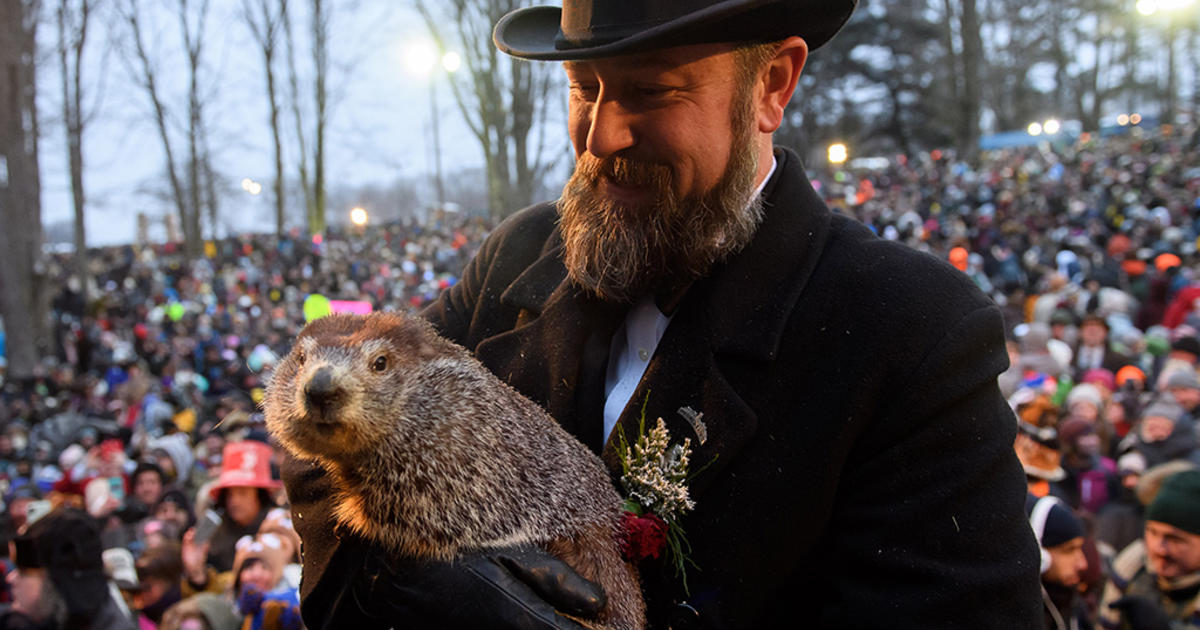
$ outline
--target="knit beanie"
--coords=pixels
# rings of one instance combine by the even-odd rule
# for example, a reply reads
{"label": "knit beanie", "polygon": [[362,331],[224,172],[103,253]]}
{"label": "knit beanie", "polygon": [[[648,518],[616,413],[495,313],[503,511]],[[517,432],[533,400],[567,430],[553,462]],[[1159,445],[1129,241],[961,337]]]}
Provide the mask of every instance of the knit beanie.
{"label": "knit beanie", "polygon": [[1153,403],[1143,410],[1141,418],[1156,417],[1160,417],[1167,418],[1174,422],[1179,419],[1183,411],[1181,407],[1174,403],[1160,400]]}
{"label": "knit beanie", "polygon": [[1098,411],[1102,406],[1103,402],[1101,392],[1095,385],[1088,383],[1083,383],[1072,388],[1068,394],[1066,400],[1066,407],[1069,409],[1075,404],[1079,402],[1086,402],[1091,403]]}
{"label": "knit beanie", "polygon": [[[1074,514],[1070,508],[1060,501],[1055,501],[1049,511],[1040,540],[1041,546],[1047,549],[1059,546],[1076,538],[1083,537],[1085,532],[1081,521]],[[1026,512],[1028,517],[1032,517],[1034,506],[1041,500],[1053,500],[1049,498],[1038,498],[1028,495],[1026,503]]]}
{"label": "knit beanie", "polygon": [[1175,474],[1164,481],[1157,495],[1146,510],[1146,520],[1161,522],[1178,528],[1193,534],[1200,535],[1200,470],[1187,470]]}

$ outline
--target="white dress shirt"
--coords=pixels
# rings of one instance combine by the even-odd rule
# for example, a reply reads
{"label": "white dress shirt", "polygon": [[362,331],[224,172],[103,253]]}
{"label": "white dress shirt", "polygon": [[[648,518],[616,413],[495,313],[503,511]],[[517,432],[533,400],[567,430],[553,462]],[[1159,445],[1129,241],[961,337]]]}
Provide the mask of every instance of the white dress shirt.
{"label": "white dress shirt", "polygon": [[[608,438],[641,379],[671,319],[659,310],[652,295],[645,295],[632,306],[623,323],[614,334],[611,342],[609,359],[606,372],[604,416],[604,439]],[[759,184],[754,196],[759,196],[777,167],[777,161],[772,156],[772,165],[766,176]]]}

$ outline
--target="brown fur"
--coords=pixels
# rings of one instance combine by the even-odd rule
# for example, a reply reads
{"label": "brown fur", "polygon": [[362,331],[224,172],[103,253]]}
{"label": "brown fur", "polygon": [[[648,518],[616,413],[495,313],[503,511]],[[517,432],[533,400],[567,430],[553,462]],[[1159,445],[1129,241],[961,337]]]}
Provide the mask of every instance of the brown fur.
{"label": "brown fur", "polygon": [[[331,474],[342,493],[336,498],[335,517],[350,529],[403,555],[447,560],[467,551],[519,544],[537,544],[563,559],[584,577],[603,585],[609,601],[598,621],[608,628],[643,629],[644,608],[635,570],[620,558],[619,544],[620,501],[599,458],[558,426],[542,409],[496,378],[464,349],[438,336],[425,321],[396,314],[379,313],[366,316],[335,315],[313,321],[301,332],[292,351],[274,372],[264,403],[268,430],[297,457],[315,460]],[[304,389],[323,368],[333,384],[324,406],[309,402]]]}

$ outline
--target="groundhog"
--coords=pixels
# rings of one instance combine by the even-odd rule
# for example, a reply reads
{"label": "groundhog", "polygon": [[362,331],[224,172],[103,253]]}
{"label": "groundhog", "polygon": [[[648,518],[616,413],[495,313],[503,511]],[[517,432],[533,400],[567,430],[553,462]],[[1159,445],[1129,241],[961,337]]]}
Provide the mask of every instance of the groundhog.
{"label": "groundhog", "polygon": [[391,313],[364,316],[332,315],[313,321],[302,330],[291,351],[272,375],[264,403],[267,428],[295,457],[314,460],[331,475],[341,493],[336,497],[335,518],[353,531],[404,556],[448,560],[467,551],[523,544],[539,545],[606,590],[607,604],[600,617],[585,624],[596,628],[643,629],[644,605],[635,569],[620,554],[620,500],[600,459],[553,421],[545,411],[494,376],[462,347],[439,336],[425,320]]}

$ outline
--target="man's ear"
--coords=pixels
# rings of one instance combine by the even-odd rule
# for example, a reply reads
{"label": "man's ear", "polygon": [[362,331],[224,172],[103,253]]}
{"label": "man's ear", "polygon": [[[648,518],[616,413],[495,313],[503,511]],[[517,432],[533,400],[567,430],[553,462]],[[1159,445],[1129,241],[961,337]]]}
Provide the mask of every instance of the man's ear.
{"label": "man's ear", "polygon": [[781,42],[775,56],[761,72],[756,92],[761,94],[758,101],[757,123],[759,132],[770,134],[780,127],[784,111],[796,88],[800,74],[806,62],[808,51],[807,43],[801,37],[793,36]]}

